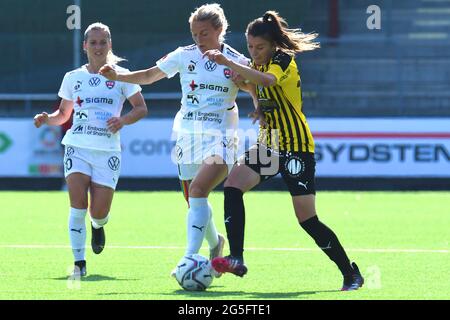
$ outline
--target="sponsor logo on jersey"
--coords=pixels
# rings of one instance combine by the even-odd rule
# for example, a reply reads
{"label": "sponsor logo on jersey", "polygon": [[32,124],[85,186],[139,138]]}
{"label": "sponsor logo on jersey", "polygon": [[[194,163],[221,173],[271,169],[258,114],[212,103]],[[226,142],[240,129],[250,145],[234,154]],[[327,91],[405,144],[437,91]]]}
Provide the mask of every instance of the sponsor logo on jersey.
{"label": "sponsor logo on jersey", "polygon": [[116,171],[119,169],[120,165],[120,159],[118,157],[114,156],[112,157],[110,157],[108,161],[108,166],[109,166],[111,170]]}
{"label": "sponsor logo on jersey", "polygon": [[81,108],[82,107],[82,103],[85,101],[83,100],[78,96],[76,102],[80,107]]}
{"label": "sponsor logo on jersey", "polygon": [[88,115],[87,111],[81,110],[80,111],[76,111],[75,114],[75,118],[80,121],[87,121],[88,119]]}
{"label": "sponsor logo on jersey", "polygon": [[229,79],[231,77],[232,73],[231,69],[227,68],[224,68],[223,72],[225,77],[225,78]]}
{"label": "sponsor logo on jersey", "polygon": [[79,125],[73,129],[72,134],[83,134],[84,132],[84,127],[83,125]]}
{"label": "sponsor logo on jersey", "polygon": [[110,104],[111,106],[114,102],[114,99],[110,98],[102,97],[87,97],[89,98],[85,98],[85,100],[82,100],[82,102],[91,103],[106,104]]}
{"label": "sponsor logo on jersey", "polygon": [[291,177],[297,177],[299,176],[304,172],[305,168],[305,164],[303,160],[298,157],[294,156],[290,156],[286,162],[285,167]]}
{"label": "sponsor logo on jersey", "polygon": [[97,87],[100,83],[101,82],[100,78],[96,77],[94,77],[89,80],[89,85],[92,87]]}
{"label": "sponsor logo on jersey", "polygon": [[223,92],[225,93],[229,91],[229,88],[224,86],[209,84],[200,84],[200,89],[205,89],[215,91]]}
{"label": "sponsor logo on jersey", "polygon": [[196,67],[196,63],[198,63],[192,60],[190,60],[190,64],[188,66],[188,73],[191,74],[196,74],[196,72],[194,72]]}
{"label": "sponsor logo on jersey", "polygon": [[235,58],[238,58],[239,57],[239,53],[237,53],[237,52],[230,49],[231,48],[226,48],[226,53],[231,56]]}
{"label": "sponsor logo on jersey", "polygon": [[192,94],[188,94],[187,97],[187,104],[190,105],[197,106],[199,105],[201,96],[200,95]]}
{"label": "sponsor logo on jersey", "polygon": [[207,100],[207,104],[210,106],[223,106],[225,101],[226,100],[222,98],[212,97],[208,97]]}
{"label": "sponsor logo on jersey", "polygon": [[110,89],[112,89],[115,85],[115,81],[106,81],[105,83],[107,88]]}
{"label": "sponsor logo on jersey", "polygon": [[211,60],[207,60],[209,61],[206,61],[205,65],[205,69],[208,71],[212,72],[213,71],[217,68],[217,64],[213,61]]}
{"label": "sponsor logo on jersey", "polygon": [[73,92],[77,92],[81,91],[81,89],[82,81],[77,80],[77,81],[73,89],[75,91]]}
{"label": "sponsor logo on jersey", "polygon": [[95,113],[94,114],[97,120],[105,121],[112,117],[113,115],[112,113],[105,111],[95,111]]}
{"label": "sponsor logo on jersey", "polygon": [[199,85],[195,84],[195,82],[193,79],[189,85],[191,89],[191,91],[194,91],[198,86]]}

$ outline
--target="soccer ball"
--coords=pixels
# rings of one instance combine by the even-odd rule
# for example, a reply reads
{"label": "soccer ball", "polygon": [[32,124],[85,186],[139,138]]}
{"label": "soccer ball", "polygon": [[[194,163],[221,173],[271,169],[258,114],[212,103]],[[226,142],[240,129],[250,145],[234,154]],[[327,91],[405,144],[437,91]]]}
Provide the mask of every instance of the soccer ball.
{"label": "soccer ball", "polygon": [[188,291],[203,291],[210,286],[213,280],[213,276],[211,266],[208,259],[198,254],[194,254],[192,255],[188,255],[183,257],[178,264],[177,267],[175,278],[182,288]]}

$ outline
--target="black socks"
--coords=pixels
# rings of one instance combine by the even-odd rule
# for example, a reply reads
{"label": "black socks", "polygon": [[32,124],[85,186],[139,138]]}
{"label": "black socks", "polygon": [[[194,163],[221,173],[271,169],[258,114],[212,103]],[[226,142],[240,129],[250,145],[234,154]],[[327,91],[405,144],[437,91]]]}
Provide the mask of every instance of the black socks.
{"label": "black socks", "polygon": [[233,257],[241,259],[243,258],[243,254],[245,221],[245,211],[243,199],[243,192],[239,189],[232,187],[224,187],[224,218],[230,249],[230,253]]}
{"label": "black socks", "polygon": [[324,224],[320,221],[316,215],[300,224],[303,229],[314,239],[316,243],[331,260],[335,262],[338,267],[343,275],[347,275],[353,273],[353,270],[350,264],[350,262],[345,251],[341,245],[335,233]]}

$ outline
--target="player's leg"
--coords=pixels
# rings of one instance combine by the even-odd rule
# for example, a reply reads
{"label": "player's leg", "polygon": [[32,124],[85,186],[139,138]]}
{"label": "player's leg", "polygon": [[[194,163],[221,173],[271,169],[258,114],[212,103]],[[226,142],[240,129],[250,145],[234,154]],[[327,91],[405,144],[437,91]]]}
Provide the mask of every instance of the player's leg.
{"label": "player's leg", "polygon": [[120,171],[121,156],[120,152],[91,151],[90,153],[92,169],[92,173],[90,189],[90,197],[91,195],[90,208],[91,225],[92,234],[91,245],[94,253],[98,254],[103,251],[105,244],[105,235],[104,226],[108,223],[111,205],[115,189],[119,179]]}
{"label": "player's leg", "polygon": [[98,254],[102,252],[104,248],[105,244],[105,234],[104,227],[109,219],[109,214],[114,193],[114,189],[106,186],[95,183],[91,183],[90,189],[91,201],[89,210],[90,212],[92,231],[92,236],[91,245],[94,253]]}
{"label": "player's leg", "polygon": [[254,145],[239,160],[235,165],[224,184],[224,219],[230,250],[230,255],[221,259],[214,259],[212,263],[215,270],[221,272],[229,272],[239,276],[245,275],[247,271],[243,258],[245,226],[245,210],[243,198],[243,194],[253,188],[262,181],[265,181],[277,174],[278,170],[278,161],[272,161],[278,159],[270,159],[270,151],[259,145]]}
{"label": "player's leg", "polygon": [[70,201],[70,208],[68,225],[68,229],[70,241],[74,258],[74,270],[71,276],[78,278],[86,275],[85,245],[86,239],[86,232],[85,217],[87,212],[88,202],[88,190],[91,179],[89,166],[83,158],[83,152],[78,148],[67,146],[65,151],[64,160],[64,170]]}
{"label": "player's leg", "polygon": [[[205,231],[205,238],[209,244],[210,252],[210,260],[218,256],[222,256],[223,248],[225,243],[225,239],[222,235],[218,233],[212,218],[212,207],[208,201],[209,213],[210,219]],[[191,180],[180,180],[180,184],[183,195],[187,203],[189,209],[189,188]]]}
{"label": "player's leg", "polygon": [[69,222],[68,224],[70,241],[75,262],[74,271],[72,276],[85,276],[87,272],[86,268],[85,251],[86,233],[85,217],[87,212],[88,200],[88,191],[90,180],[89,176],[79,173],[72,173],[66,178],[70,201],[70,207]]}
{"label": "player's leg", "polygon": [[310,153],[291,153],[282,157],[281,173],[283,178],[286,183],[291,194],[294,208],[296,216],[300,225],[314,240],[319,247],[338,267],[344,277],[344,287],[348,283],[349,279],[357,281],[355,285],[351,284],[350,287],[356,289],[362,286],[363,280],[356,265],[351,263],[345,251],[335,233],[318,219],[315,206],[315,164],[314,155]]}
{"label": "player's leg", "polygon": [[345,251],[336,235],[328,226],[321,222],[316,214],[315,207],[315,195],[311,194],[310,195],[294,196],[292,198],[296,216],[301,226],[314,240],[319,247],[337,266],[341,272],[344,278],[344,282],[342,290],[355,290],[362,286],[364,281],[356,264],[355,263],[351,263]]}
{"label": "player's leg", "polygon": [[212,156],[205,159],[199,168],[189,187],[189,204],[190,206],[187,219],[188,220],[187,229],[188,242],[186,254],[198,253],[204,239],[207,235],[211,250],[220,245],[219,238],[215,225],[211,223],[212,215],[211,207],[208,202],[208,195],[214,188],[224,180],[228,172],[228,168],[220,156]]}

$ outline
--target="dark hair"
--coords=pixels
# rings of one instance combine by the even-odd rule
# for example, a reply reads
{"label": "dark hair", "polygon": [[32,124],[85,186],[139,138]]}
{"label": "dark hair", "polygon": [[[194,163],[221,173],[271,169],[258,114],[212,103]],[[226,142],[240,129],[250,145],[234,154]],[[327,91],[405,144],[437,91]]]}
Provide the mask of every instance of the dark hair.
{"label": "dark hair", "polygon": [[312,41],[318,37],[317,33],[304,34],[300,29],[289,29],[285,20],[275,11],[267,11],[263,16],[254,20],[247,25],[246,35],[250,35],[254,37],[261,37],[268,41],[272,42],[283,51],[284,51],[292,55],[305,51],[313,50],[320,47],[320,43]]}

